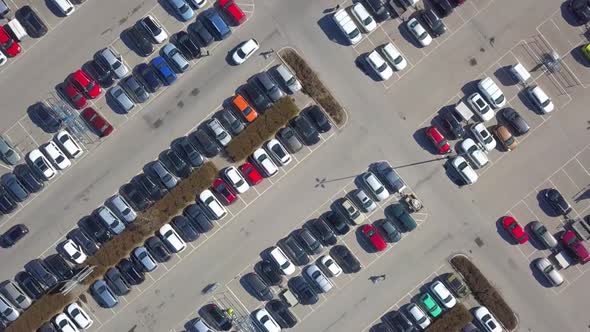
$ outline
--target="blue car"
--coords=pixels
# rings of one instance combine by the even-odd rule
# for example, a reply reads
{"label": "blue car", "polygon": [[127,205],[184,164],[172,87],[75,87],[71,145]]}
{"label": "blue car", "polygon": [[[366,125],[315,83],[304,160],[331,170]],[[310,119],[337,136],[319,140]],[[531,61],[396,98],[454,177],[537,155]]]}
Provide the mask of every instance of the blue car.
{"label": "blue car", "polygon": [[170,66],[163,57],[159,56],[151,60],[150,63],[156,71],[160,77],[163,82],[167,85],[171,85],[176,81],[177,77],[175,73]]}
{"label": "blue car", "polygon": [[142,83],[149,92],[153,93],[157,91],[162,85],[162,83],[159,78],[158,75],[154,69],[145,63],[140,63],[136,68],[136,73]]}
{"label": "blue car", "polygon": [[203,13],[203,22],[209,30],[211,32],[212,32],[216,39],[221,40],[225,39],[231,35],[231,30],[227,24],[219,14],[214,9],[210,9]]}
{"label": "blue car", "polygon": [[168,0],[169,4],[182,21],[187,21],[191,20],[194,16],[194,12],[192,8],[187,4],[185,0]]}

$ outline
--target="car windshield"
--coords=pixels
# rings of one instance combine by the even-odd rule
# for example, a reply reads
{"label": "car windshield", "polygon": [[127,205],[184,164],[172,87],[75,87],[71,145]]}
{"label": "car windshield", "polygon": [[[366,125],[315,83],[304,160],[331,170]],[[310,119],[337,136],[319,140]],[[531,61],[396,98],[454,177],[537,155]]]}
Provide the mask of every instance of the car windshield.
{"label": "car windshield", "polygon": [[370,16],[366,16],[364,20],[362,21],[365,26],[370,24],[372,21],[371,17]]}
{"label": "car windshield", "polygon": [[393,64],[397,64],[396,65],[401,63],[403,60],[403,58],[400,54],[399,56],[395,58],[393,62],[395,63]]}
{"label": "car windshield", "polygon": [[146,26],[154,36],[160,34],[161,31],[159,27],[157,26],[156,25],[154,21],[150,19],[145,19],[144,22]]}
{"label": "car windshield", "polygon": [[287,269],[285,268],[289,267],[290,263],[287,261],[286,261],[280,266],[282,270],[283,269]]}
{"label": "car windshield", "polygon": [[386,70],[387,66],[388,65],[384,62],[383,61],[382,65],[377,68],[379,72],[382,72]]}
{"label": "car windshield", "polygon": [[61,155],[60,155],[55,159],[57,163],[61,163],[66,159]]}
{"label": "car windshield", "polygon": [[495,104],[499,105],[499,104],[503,103],[505,99],[504,95],[500,95],[499,97],[494,100]]}
{"label": "car windshield", "polygon": [[514,144],[515,140],[514,137],[511,137],[509,138],[505,141],[505,143],[508,147],[509,146],[513,144]]}
{"label": "car windshield", "polygon": [[281,147],[277,144],[272,147],[272,151],[281,159],[286,156],[285,153]]}
{"label": "car windshield", "polygon": [[244,52],[242,48],[241,48],[237,50],[237,53],[240,58],[245,58],[247,54],[245,53]]}
{"label": "car windshield", "polygon": [[424,33],[420,34],[419,39],[421,40],[425,39],[428,35],[426,32],[422,32]]}
{"label": "car windshield", "polygon": [[375,234],[374,230],[370,230],[367,232],[367,236],[371,237],[375,235]]}
{"label": "car windshield", "polygon": [[467,168],[468,166],[469,165],[465,162],[461,162],[458,166],[459,170],[461,170],[461,171]]}
{"label": "car windshield", "polygon": [[355,28],[355,29],[348,34],[349,38],[352,39],[356,38],[360,33],[360,31],[359,30]]}
{"label": "car windshield", "polygon": [[551,265],[547,266],[543,271],[544,273],[548,274],[554,270],[554,267]]}
{"label": "car windshield", "polygon": [[550,99],[546,99],[542,104],[543,108],[544,107],[548,106],[551,102]]}

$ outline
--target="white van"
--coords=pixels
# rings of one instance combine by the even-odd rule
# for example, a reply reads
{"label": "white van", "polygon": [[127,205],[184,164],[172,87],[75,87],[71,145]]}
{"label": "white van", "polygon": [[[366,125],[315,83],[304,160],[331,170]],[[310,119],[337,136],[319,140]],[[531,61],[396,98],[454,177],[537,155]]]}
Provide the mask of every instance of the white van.
{"label": "white van", "polygon": [[519,82],[524,84],[529,80],[531,76],[530,74],[523,65],[519,62],[518,63],[510,67],[510,71],[512,74],[517,80]]}
{"label": "white van", "polygon": [[12,34],[19,42],[28,37],[28,35],[26,31],[19,21],[16,19],[11,19],[13,20],[9,20],[7,25],[12,33]]}
{"label": "white van", "polygon": [[269,254],[272,261],[281,271],[285,275],[292,275],[295,271],[295,267],[288,258],[282,250],[278,247],[273,247]]}
{"label": "white van", "polygon": [[55,6],[60,10],[63,15],[68,16],[72,14],[75,10],[75,8],[73,4],[68,0],[52,0]]}
{"label": "white van", "polygon": [[491,105],[492,107],[497,108],[503,107],[506,103],[506,99],[502,92],[496,83],[490,77],[486,77],[477,83],[479,89]]}

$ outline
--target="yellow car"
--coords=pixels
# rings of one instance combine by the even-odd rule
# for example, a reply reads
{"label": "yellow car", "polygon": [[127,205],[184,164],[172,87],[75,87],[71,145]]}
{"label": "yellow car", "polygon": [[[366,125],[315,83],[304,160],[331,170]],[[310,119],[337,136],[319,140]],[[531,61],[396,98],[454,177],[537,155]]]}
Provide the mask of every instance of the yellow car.
{"label": "yellow car", "polygon": [[587,60],[590,61],[590,43],[588,44],[587,44],[582,47],[582,51],[584,54]]}

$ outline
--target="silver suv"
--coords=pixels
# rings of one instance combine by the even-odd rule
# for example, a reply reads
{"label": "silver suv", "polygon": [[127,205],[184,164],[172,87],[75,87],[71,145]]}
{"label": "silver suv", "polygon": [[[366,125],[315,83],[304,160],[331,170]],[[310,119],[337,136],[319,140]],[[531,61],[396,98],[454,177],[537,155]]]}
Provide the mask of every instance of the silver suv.
{"label": "silver suv", "polygon": [[224,147],[228,145],[231,140],[231,136],[227,131],[222,125],[218,119],[214,118],[207,122],[207,126],[217,141]]}
{"label": "silver suv", "polygon": [[161,181],[166,187],[167,189],[171,189],[175,187],[178,183],[178,179],[168,171],[164,165],[158,160],[151,165],[151,169],[158,177]]}
{"label": "silver suv", "polygon": [[11,165],[15,165],[19,162],[21,158],[19,154],[15,151],[11,145],[4,137],[0,136],[0,159],[7,163]]}
{"label": "silver suv", "polygon": [[122,78],[128,74],[129,70],[127,66],[123,63],[121,55],[115,50],[109,47],[103,49],[97,54],[96,59],[97,60],[113,71],[115,75],[118,79]]}
{"label": "silver suv", "polygon": [[281,64],[275,68],[275,71],[280,78],[281,78],[282,82],[288,89],[291,94],[293,94],[301,90],[302,87],[301,84],[293,74],[285,65]]}
{"label": "silver suv", "polygon": [[119,86],[114,86],[109,92],[111,96],[117,104],[121,111],[125,113],[127,113],[132,110],[135,106],[135,104],[131,98],[124,89]]}
{"label": "silver suv", "polygon": [[186,59],[174,45],[169,43],[165,45],[162,49],[162,53],[168,62],[172,64],[178,72],[186,72],[189,68],[189,64]]}

